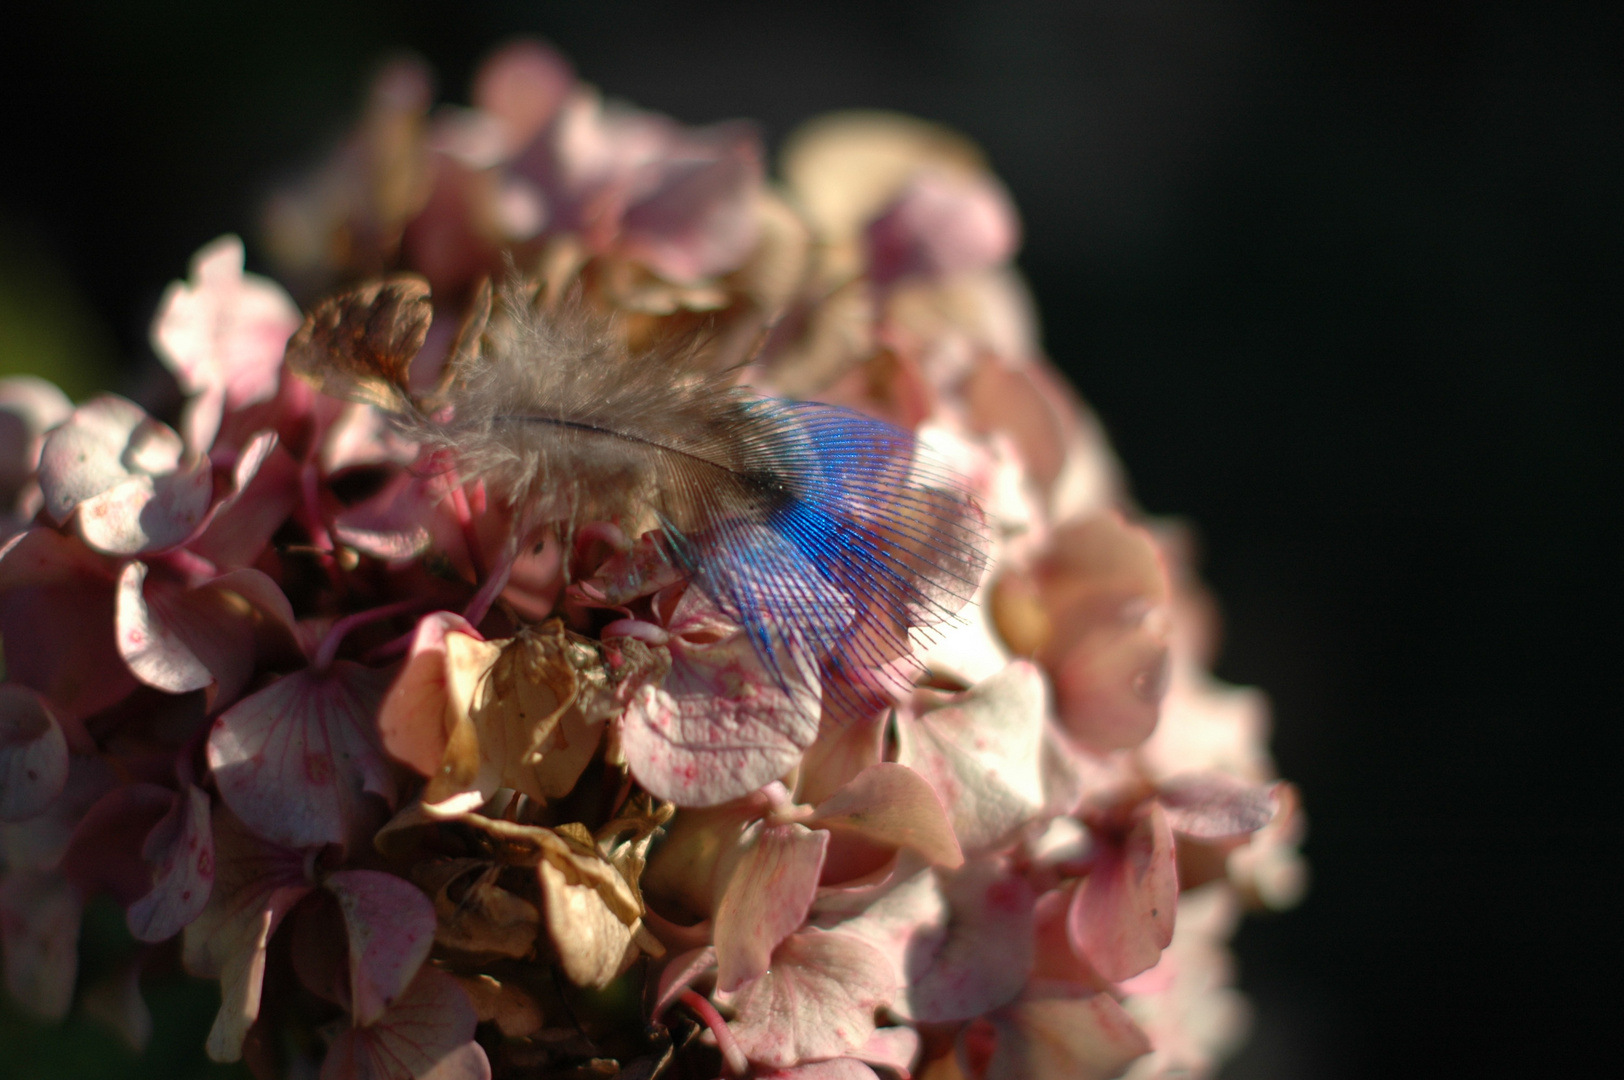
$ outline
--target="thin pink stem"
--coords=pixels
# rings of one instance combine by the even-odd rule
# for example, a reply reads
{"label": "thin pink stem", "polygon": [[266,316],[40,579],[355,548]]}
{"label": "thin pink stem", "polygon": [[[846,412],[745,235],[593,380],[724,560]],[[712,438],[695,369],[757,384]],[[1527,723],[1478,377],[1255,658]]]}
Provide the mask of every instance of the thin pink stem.
{"label": "thin pink stem", "polygon": [[716,1039],[730,1075],[741,1078],[748,1074],[749,1067],[748,1060],[732,1034],[726,1022],[707,999],[691,989],[684,989],[677,999],[688,1007],[710,1028]]}
{"label": "thin pink stem", "polygon": [[422,598],[411,598],[355,613],[337,620],[323,638],[312,661],[312,667],[318,671],[324,671],[330,667],[345,636],[352,630],[361,625],[413,611],[424,607],[427,602]]}

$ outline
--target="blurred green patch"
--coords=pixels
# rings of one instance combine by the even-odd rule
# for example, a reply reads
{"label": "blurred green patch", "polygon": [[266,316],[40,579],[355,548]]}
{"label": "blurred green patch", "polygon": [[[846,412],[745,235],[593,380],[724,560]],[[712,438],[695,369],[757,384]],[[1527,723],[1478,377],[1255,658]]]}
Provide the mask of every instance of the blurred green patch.
{"label": "blurred green patch", "polygon": [[[251,1074],[243,1064],[224,1066],[209,1062],[202,1049],[220,1000],[217,984],[189,978],[176,969],[142,979],[141,990],[153,1021],[152,1035],[143,1053],[137,1053],[105,1024],[88,1016],[78,1002],[62,1024],[45,1024],[19,1011],[15,1002],[0,993],[0,1074],[8,1080],[245,1080]],[[79,991],[133,959],[145,947],[132,939],[125,928],[123,911],[104,897],[88,905],[81,936]]]}
{"label": "blurred green patch", "polygon": [[0,377],[19,374],[35,374],[54,382],[76,401],[117,382],[119,371],[118,345],[100,317],[89,307],[65,271],[46,246],[9,222],[0,221]]}

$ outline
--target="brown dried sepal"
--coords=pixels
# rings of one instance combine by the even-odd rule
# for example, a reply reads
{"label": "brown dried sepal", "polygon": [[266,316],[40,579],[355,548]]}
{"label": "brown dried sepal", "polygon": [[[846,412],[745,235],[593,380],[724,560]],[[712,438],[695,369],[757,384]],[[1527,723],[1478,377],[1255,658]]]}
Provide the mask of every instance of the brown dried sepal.
{"label": "brown dried sepal", "polygon": [[577,823],[551,829],[468,815],[462,820],[484,831],[498,857],[512,865],[535,865],[546,929],[557,959],[566,976],[576,985],[602,988],[630,966],[642,951],[658,950],[658,946],[641,926],[642,904],[633,884],[601,853],[590,832]]}
{"label": "brown dried sepal", "polygon": [[502,982],[487,974],[455,976],[469,997],[480,1022],[494,1022],[503,1035],[511,1039],[522,1039],[530,1037],[542,1029],[546,1019],[541,1006],[529,993],[510,982]]}
{"label": "brown dried sepal", "polygon": [[535,905],[498,884],[501,868],[478,859],[454,859],[427,867],[413,875],[432,898],[437,918],[436,944],[467,954],[523,959],[533,953],[541,916]]}
{"label": "brown dried sepal", "polygon": [[411,362],[423,346],[433,315],[428,282],[413,275],[397,275],[369,281],[319,302],[286,347],[289,366],[323,393],[399,412],[411,406],[409,379]]}

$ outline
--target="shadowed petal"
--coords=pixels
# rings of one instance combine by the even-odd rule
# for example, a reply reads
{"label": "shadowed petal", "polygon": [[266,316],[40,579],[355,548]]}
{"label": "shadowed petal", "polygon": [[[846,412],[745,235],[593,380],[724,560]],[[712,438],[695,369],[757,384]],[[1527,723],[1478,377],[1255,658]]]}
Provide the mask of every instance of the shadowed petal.
{"label": "shadowed petal", "polygon": [[139,940],[151,942],[167,940],[200,915],[211,894],[214,878],[214,846],[210,818],[210,801],[205,791],[188,784],[169,812],[149,833],[143,846],[143,856],[152,870],[153,888],[127,908],[126,919],[132,934]]}
{"label": "shadowed petal", "polygon": [[435,1080],[490,1080],[490,1065],[482,1049],[471,1041],[478,1017],[467,995],[452,977],[431,968],[420,971],[408,989],[374,1025],[346,1028],[332,1043],[320,1072],[321,1080],[412,1080],[431,1077]]}
{"label": "shadowed petal", "polygon": [[63,789],[68,775],[69,757],[66,739],[58,722],[39,695],[23,687],[8,684],[0,686],[0,821],[20,821],[40,814]]}
{"label": "shadowed petal", "polygon": [[293,848],[346,841],[363,811],[365,793],[377,794],[393,805],[394,784],[376,732],[375,715],[391,673],[340,660],[327,671],[303,670],[285,677],[240,702],[216,719],[208,741],[208,759],[223,798],[237,816],[266,838]]}
{"label": "shadowed petal", "polygon": [[1153,966],[1172,938],[1178,887],[1172,831],[1165,811],[1153,801],[1142,807],[1125,837],[1102,839],[1096,864],[1075,895],[1069,914],[1068,930],[1075,948],[1107,979],[1117,983]]}
{"label": "shadowed petal", "polygon": [[364,1026],[377,1022],[417,974],[433,943],[436,920],[431,902],[419,889],[396,876],[369,870],[348,870],[331,873],[323,885],[338,898],[348,935],[350,967],[350,1007],[357,1024]]}

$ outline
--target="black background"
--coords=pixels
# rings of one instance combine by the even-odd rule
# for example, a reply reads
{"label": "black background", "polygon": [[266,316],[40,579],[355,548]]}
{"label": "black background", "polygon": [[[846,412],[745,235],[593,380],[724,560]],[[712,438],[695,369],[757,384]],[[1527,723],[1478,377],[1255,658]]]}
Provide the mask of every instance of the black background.
{"label": "black background", "polygon": [[1298,911],[1247,922],[1238,937],[1241,982],[1258,1006],[1254,1041],[1223,1074],[1232,1078],[1559,1074],[1597,1054],[1616,1062],[1621,989],[1618,635],[1619,360],[1624,318],[1624,4],[1185,0],[1053,3],[977,0],[804,4],[216,2],[54,4],[50,15],[9,8],[0,29],[0,233],[12,271],[45,254],[84,298],[97,334],[132,366],[151,362],[144,336],[160,291],[202,243],[227,230],[251,235],[265,190],[318,160],[349,121],[373,64],[403,46],[429,59],[456,100],[483,52],[513,32],[545,34],[608,92],[692,122],[752,116],[772,141],[812,114],[851,105],[898,108],[955,125],[983,145],[1023,209],[1027,238],[1021,261],[1040,302],[1049,350],[1103,416],[1145,508],[1194,521],[1227,622],[1221,675],[1268,689],[1276,709],[1275,754],[1306,795],[1314,889]]}

